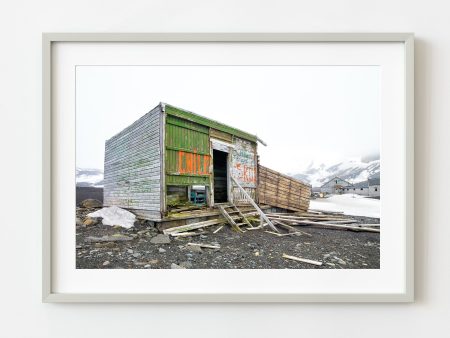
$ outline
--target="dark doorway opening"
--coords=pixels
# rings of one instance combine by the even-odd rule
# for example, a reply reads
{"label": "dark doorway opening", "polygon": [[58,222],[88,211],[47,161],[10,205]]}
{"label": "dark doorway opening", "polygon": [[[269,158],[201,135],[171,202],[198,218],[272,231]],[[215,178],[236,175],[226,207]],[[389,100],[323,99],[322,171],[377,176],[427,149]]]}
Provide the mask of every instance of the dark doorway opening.
{"label": "dark doorway opening", "polygon": [[223,203],[228,201],[228,190],[227,167],[227,163],[228,153],[216,150],[213,150],[213,163],[214,185],[214,203]]}

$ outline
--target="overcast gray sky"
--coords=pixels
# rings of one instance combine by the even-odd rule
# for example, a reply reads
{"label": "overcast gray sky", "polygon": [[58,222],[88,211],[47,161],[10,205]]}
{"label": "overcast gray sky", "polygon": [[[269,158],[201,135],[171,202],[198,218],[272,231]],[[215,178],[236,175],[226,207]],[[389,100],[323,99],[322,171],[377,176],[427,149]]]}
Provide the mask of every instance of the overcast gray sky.
{"label": "overcast gray sky", "polygon": [[104,151],[104,142],[153,108],[161,101],[186,109],[257,135],[266,142],[269,146],[258,145],[262,164],[285,173],[294,173],[304,170],[312,161],[329,163],[349,158],[356,158],[379,153],[380,121],[380,69],[376,66],[78,66],[76,71],[77,167],[103,169]]}

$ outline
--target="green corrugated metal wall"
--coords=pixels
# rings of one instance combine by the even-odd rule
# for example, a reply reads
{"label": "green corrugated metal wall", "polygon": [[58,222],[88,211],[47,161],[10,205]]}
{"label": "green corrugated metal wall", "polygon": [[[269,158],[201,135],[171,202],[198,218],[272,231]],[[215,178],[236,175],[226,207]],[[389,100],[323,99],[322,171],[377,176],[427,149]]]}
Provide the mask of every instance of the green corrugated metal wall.
{"label": "green corrugated metal wall", "polygon": [[165,159],[166,175],[166,185],[210,185],[210,153],[209,128],[196,123],[173,116],[167,114],[166,121],[165,143],[166,151]]}

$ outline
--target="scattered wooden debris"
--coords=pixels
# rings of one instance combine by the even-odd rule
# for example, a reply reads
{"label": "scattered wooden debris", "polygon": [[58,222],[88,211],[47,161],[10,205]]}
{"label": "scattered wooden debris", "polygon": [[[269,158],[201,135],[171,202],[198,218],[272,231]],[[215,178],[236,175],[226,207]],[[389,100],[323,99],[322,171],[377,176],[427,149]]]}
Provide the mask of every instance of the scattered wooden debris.
{"label": "scattered wooden debris", "polygon": [[205,244],[199,243],[187,243],[187,245],[191,246],[195,246],[205,248],[216,249],[220,249],[220,246],[216,245]]}
{"label": "scattered wooden debris", "polygon": [[218,224],[222,222],[222,220],[214,219],[216,220],[211,220],[203,221],[186,225],[171,228],[163,230],[164,235],[165,234],[169,234],[182,232],[186,232],[192,230],[203,228],[208,226]]}
{"label": "scattered wooden debris", "polygon": [[[196,232],[192,232],[192,230],[201,229],[213,225],[221,224],[226,222],[230,224],[235,224],[239,232],[243,233],[247,230],[259,230],[271,224],[271,232],[279,232],[275,225],[297,235],[302,234],[302,235],[311,236],[311,234],[299,230],[293,226],[305,225],[324,228],[371,232],[380,233],[379,224],[357,224],[358,220],[350,219],[341,213],[328,213],[317,211],[309,212],[281,213],[270,213],[262,215],[257,211],[245,213],[245,217],[254,216],[259,216],[263,223],[255,227],[246,227],[245,230],[239,228],[240,225],[244,225],[246,223],[235,223],[240,219],[242,215],[233,216],[232,213],[228,213],[224,212],[226,218],[219,218],[190,224],[167,229],[162,232],[165,234],[169,234],[175,237],[180,233],[187,232],[188,234],[179,236],[183,237],[195,236]],[[212,233],[217,233],[224,228],[222,224]],[[266,217],[272,223],[264,222]]]}
{"label": "scattered wooden debris", "polygon": [[[164,235],[165,234],[169,234],[189,231],[193,230],[207,227],[213,225],[221,224],[226,222],[227,221],[223,218],[218,218],[216,219],[208,220],[181,226],[171,228],[163,230]],[[246,216],[253,216],[258,214],[258,212],[254,211],[255,212],[250,212],[243,214]],[[239,216],[231,216],[232,220],[239,218]]]}
{"label": "scattered wooden debris", "polygon": [[239,227],[238,225],[227,211],[223,205],[217,205],[218,208],[223,217],[225,218],[232,228],[234,230],[237,232],[243,232]]}
{"label": "scattered wooden debris", "polygon": [[289,225],[283,223],[277,220],[274,220],[274,223],[282,227],[287,230],[291,233],[295,233],[305,235],[311,237],[313,236],[307,232],[301,231]]}
{"label": "scattered wooden debris", "polygon": [[212,233],[214,234],[218,233],[224,226],[223,225],[219,227]]}
{"label": "scattered wooden debris", "polygon": [[315,221],[330,221],[334,223],[357,223],[358,221],[351,219],[340,218],[332,217],[333,218],[327,217],[318,217],[312,216],[314,217],[302,216],[291,216],[290,214],[284,215],[276,214],[278,215],[270,215],[269,213],[268,217],[274,219],[278,219],[292,221],[300,221],[304,220]]}
{"label": "scattered wooden debris", "polygon": [[372,228],[373,227],[356,226],[352,225],[352,226],[347,225],[333,224],[329,223],[313,222],[307,222],[309,223],[305,223],[313,226],[317,226],[327,228],[340,229],[358,231],[373,232],[380,233],[380,229]]}
{"label": "scattered wooden debris", "polygon": [[171,233],[170,236],[175,237],[187,237],[200,235],[206,233],[203,231],[199,232],[185,232],[175,233]]}
{"label": "scattered wooden debris", "polygon": [[234,184],[238,187],[240,191],[246,199],[257,211],[260,216],[264,221],[268,223],[268,225],[273,231],[278,232],[280,232],[278,230],[260,208],[247,192],[239,183],[238,181],[231,176],[231,179]]}
{"label": "scattered wooden debris", "polygon": [[292,231],[292,225],[303,225],[318,226],[326,228],[349,230],[355,231],[380,232],[380,230],[370,225],[360,224],[354,224],[359,221],[344,218],[343,215],[336,215],[336,217],[318,217],[321,216],[327,216],[315,214],[307,217],[308,213],[302,213],[298,215],[291,213],[276,213],[274,214],[268,214],[268,216],[273,222],[289,231]]}
{"label": "scattered wooden debris", "polygon": [[276,233],[272,231],[267,230],[263,232],[271,234],[278,236],[279,237],[290,236],[295,235],[300,233],[287,233],[283,234],[279,233]]}
{"label": "scattered wooden debris", "polygon": [[308,259],[297,257],[295,256],[287,255],[283,253],[282,257],[286,259],[294,260],[297,261],[311,264],[315,265],[320,266],[323,264],[322,262]]}

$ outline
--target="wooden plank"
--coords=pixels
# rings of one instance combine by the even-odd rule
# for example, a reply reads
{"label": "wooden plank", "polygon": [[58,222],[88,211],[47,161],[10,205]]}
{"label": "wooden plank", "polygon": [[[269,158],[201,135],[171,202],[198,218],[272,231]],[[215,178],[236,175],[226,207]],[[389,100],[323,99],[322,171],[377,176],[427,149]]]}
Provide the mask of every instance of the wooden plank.
{"label": "wooden plank", "polygon": [[299,220],[322,221],[332,222],[333,223],[338,224],[342,223],[343,224],[354,223],[358,223],[358,221],[356,220],[351,219],[335,218],[327,217],[329,218],[312,217],[302,216],[288,216],[276,215],[268,214],[268,217],[277,219],[278,218],[286,219]]}
{"label": "wooden plank", "polygon": [[[163,234],[168,234],[182,232],[198,229],[206,227],[213,225],[224,223],[226,222],[226,219],[222,218],[217,219],[209,220],[208,220],[181,226],[171,228],[163,230]],[[254,216],[258,214],[257,212],[254,212],[250,213],[246,213],[247,216]],[[239,217],[231,217],[235,219]]]}
{"label": "wooden plank", "polygon": [[175,237],[187,237],[200,235],[204,233],[205,232],[183,232],[179,233],[171,233],[170,236]]}
{"label": "wooden plank", "polygon": [[224,217],[234,230],[238,232],[242,232],[242,231],[236,224],[229,214],[227,212],[223,206],[224,205],[218,205],[218,208],[223,217]]}
{"label": "wooden plank", "polygon": [[360,231],[371,232],[380,233],[380,229],[365,227],[342,225],[318,222],[302,221],[297,222],[300,224],[306,224],[314,226],[319,226],[327,228],[344,229],[349,230]]}
{"label": "wooden plank", "polygon": [[312,235],[308,233],[301,231],[291,226],[279,221],[274,221],[274,223],[275,223],[281,227],[287,230],[291,233],[299,233],[303,235],[308,235],[306,236],[312,237]]}
{"label": "wooden plank", "polygon": [[271,231],[269,231],[267,230],[263,232],[278,236],[279,237],[290,236],[294,234],[292,233],[282,234]]}
{"label": "wooden plank", "polygon": [[235,204],[231,204],[234,210],[237,211],[239,216],[241,217],[245,224],[246,224],[251,228],[253,228],[253,226],[248,220],[245,216]]}
{"label": "wooden plank", "polygon": [[315,265],[320,266],[323,264],[322,262],[308,259],[298,257],[289,255],[283,253],[282,257],[288,259],[297,261],[301,262]]}
{"label": "wooden plank", "polygon": [[380,233],[379,229],[361,226],[355,225],[346,225],[329,223],[317,221],[304,220],[298,219],[293,219],[278,217],[272,217],[274,216],[268,218],[271,218],[274,220],[280,220],[284,222],[290,222],[291,225],[298,225],[302,224],[309,225],[326,227],[331,228],[341,229],[345,229],[357,231],[376,232]]}
{"label": "wooden plank", "polygon": [[187,245],[191,246],[195,246],[204,248],[219,249],[220,249],[220,246],[216,245],[212,245],[199,243],[187,243]]}
{"label": "wooden plank", "polygon": [[173,233],[184,232],[201,228],[225,222],[225,220],[223,219],[215,219],[213,220],[209,220],[190,224],[182,226],[176,227],[171,228],[163,230],[164,235],[165,234],[169,234]]}
{"label": "wooden plank", "polygon": [[214,234],[218,233],[223,227],[223,225],[219,227],[212,233]]}

